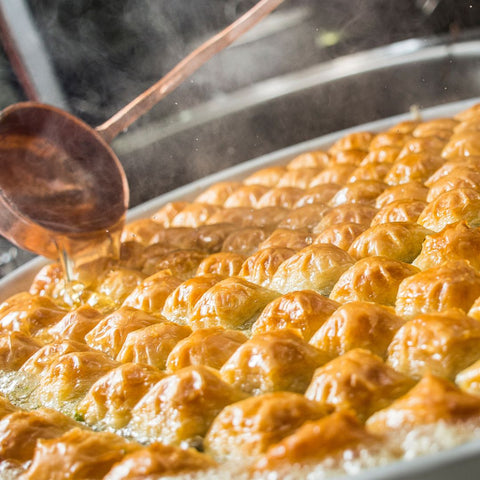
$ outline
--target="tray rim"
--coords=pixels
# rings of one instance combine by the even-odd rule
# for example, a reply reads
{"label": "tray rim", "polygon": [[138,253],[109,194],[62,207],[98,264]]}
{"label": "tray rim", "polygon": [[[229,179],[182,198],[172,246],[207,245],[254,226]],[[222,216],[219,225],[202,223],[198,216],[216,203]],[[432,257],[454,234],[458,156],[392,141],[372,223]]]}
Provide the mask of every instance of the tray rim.
{"label": "tray rim", "polygon": [[[331,133],[272,152],[215,173],[163,194],[129,210],[127,214],[127,222],[150,216],[167,202],[182,200],[190,201],[211,185],[220,181],[241,179],[261,168],[285,163],[299,154],[310,150],[327,148],[338,139],[350,133],[363,130],[382,131],[401,121],[413,119],[413,113],[405,113],[359,125]],[[391,480],[422,478],[424,474],[435,472],[443,467],[456,465],[472,459],[476,461],[474,474],[480,472],[480,439],[475,439],[451,448],[407,460],[398,460],[383,466],[372,467],[355,474],[327,477],[336,480],[383,480],[387,478]],[[31,281],[40,268],[50,262],[45,258],[37,257],[14,270],[0,280],[0,302],[19,292],[28,290]],[[426,120],[442,117],[450,117],[480,102],[480,96],[464,100],[452,102],[421,110],[421,119]],[[442,480],[441,470],[435,478]]]}

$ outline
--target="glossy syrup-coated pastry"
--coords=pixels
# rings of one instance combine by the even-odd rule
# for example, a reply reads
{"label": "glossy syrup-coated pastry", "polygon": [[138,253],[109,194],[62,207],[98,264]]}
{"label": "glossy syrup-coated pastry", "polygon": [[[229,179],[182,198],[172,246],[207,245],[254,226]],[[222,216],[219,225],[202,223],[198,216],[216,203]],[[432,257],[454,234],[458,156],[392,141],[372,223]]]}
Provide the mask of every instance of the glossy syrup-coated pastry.
{"label": "glossy syrup-coated pastry", "polygon": [[[119,247],[118,258],[98,253],[98,258],[73,259],[68,279],[58,261],[40,269],[28,291],[12,296],[0,305],[0,418],[11,418],[0,438],[0,447],[13,453],[0,454],[0,477],[10,480],[119,479],[155,480],[167,477],[196,478],[271,478],[295,480],[346,474],[458,444],[480,436],[480,252],[480,108],[479,104],[455,117],[423,121],[423,112],[412,109],[411,118],[384,131],[347,133],[329,148],[269,162],[259,171],[253,164],[219,182],[209,179],[203,192],[181,195],[146,218],[129,223],[121,234],[112,236],[112,247]],[[36,419],[48,407],[69,416],[68,428],[54,432],[66,419],[61,416],[35,428]]]}
{"label": "glossy syrup-coated pastry", "polygon": [[397,331],[388,349],[388,358],[387,363],[397,370],[418,379],[428,372],[438,376],[453,379],[456,374],[480,358],[480,322],[458,310],[451,310],[432,314],[425,314],[419,315],[408,321]]}
{"label": "glossy syrup-coated pastry", "polygon": [[215,205],[203,204],[194,202],[196,203],[190,203],[186,206],[172,219],[171,224],[172,227],[197,227],[206,224],[208,218],[216,212],[220,208]]}
{"label": "glossy syrup-coated pastry", "polygon": [[189,202],[183,201],[173,201],[166,204],[154,213],[150,218],[161,225],[166,228],[170,227],[173,219],[177,214],[187,206],[188,206]]}
{"label": "glossy syrup-coated pastry", "polygon": [[429,153],[409,153],[406,155],[398,158],[385,176],[384,181],[391,186],[414,181],[422,183],[426,181],[445,161],[440,155],[436,156]]}
{"label": "glossy syrup-coated pastry", "polygon": [[126,363],[111,370],[94,383],[77,407],[75,417],[89,425],[97,427],[109,427],[115,429],[119,429],[125,426],[131,419],[131,410],[153,385],[165,377],[164,373],[153,367],[146,365],[134,363]]}
{"label": "glossy syrup-coated pastry", "polygon": [[430,185],[427,201],[430,202],[437,198],[440,194],[459,188],[471,188],[480,192],[480,172],[473,168],[461,166],[452,169],[449,174],[442,177]]}
{"label": "glossy syrup-coated pastry", "polygon": [[221,208],[207,220],[207,225],[231,224],[235,226],[234,231],[237,231],[239,226],[247,226],[251,223],[250,219],[254,210],[252,207],[232,207],[228,208]]}
{"label": "glossy syrup-coated pastry", "polygon": [[245,179],[243,183],[247,185],[263,185],[269,187],[275,187],[278,183],[281,178],[286,171],[286,168],[283,166],[273,166],[271,167],[266,167],[255,172],[251,174]]}
{"label": "glossy syrup-coated pastry", "polygon": [[167,358],[166,367],[168,371],[173,372],[189,366],[198,365],[204,365],[216,369],[220,369],[223,365],[243,343],[247,342],[247,338],[241,331],[230,329],[225,329],[221,327],[211,327],[197,330],[187,337],[179,341],[172,350]]}
{"label": "glossy syrup-coated pastry", "polygon": [[355,169],[356,169],[356,165],[351,163],[337,163],[327,167],[312,179],[309,186],[311,188],[324,184],[339,184],[341,185],[346,183]]}
{"label": "glossy syrup-coated pastry", "polygon": [[432,424],[438,422],[453,424],[473,421],[477,421],[480,413],[480,398],[473,396],[461,391],[450,381],[427,374],[407,394],[393,402],[390,406],[375,413],[367,420],[367,427],[369,431],[381,433],[389,432],[398,435],[403,429],[410,430],[416,426]]}
{"label": "glossy syrup-coated pastry", "polygon": [[349,459],[359,455],[360,450],[365,450],[369,448],[377,448],[381,442],[380,438],[368,432],[356,417],[351,412],[336,412],[319,420],[307,422],[292,434],[271,447],[267,451],[254,465],[252,471],[257,472],[273,471],[286,473],[291,470],[292,465],[308,466],[327,460],[336,462],[336,466],[341,465],[343,454],[348,451]]}
{"label": "glossy syrup-coated pastry", "polygon": [[3,371],[16,371],[34,354],[41,348],[41,344],[29,336],[19,332],[3,332],[0,336],[0,369]]}
{"label": "glossy syrup-coated pastry", "polygon": [[207,432],[210,425],[216,416],[225,406],[245,398],[244,394],[234,387],[223,381],[216,370],[203,366],[187,367],[167,376],[154,385],[132,410],[132,419],[129,424],[129,428],[134,436],[139,439],[147,438],[177,445],[184,441],[191,442],[198,442],[198,437],[203,437]]}
{"label": "glossy syrup-coated pastry", "polygon": [[383,182],[386,175],[389,171],[393,164],[388,163],[384,162],[371,162],[364,165],[358,167],[353,171],[348,179],[348,183],[356,183],[362,181],[374,181]]}
{"label": "glossy syrup-coated pastry", "polygon": [[257,204],[257,208],[261,208],[268,207],[277,206],[285,208],[292,208],[296,203],[304,194],[304,189],[297,187],[289,186],[284,187],[275,187],[268,190],[259,200]]}
{"label": "glossy syrup-coated pastry", "polygon": [[95,291],[106,297],[118,308],[135,288],[146,278],[146,274],[142,273],[137,270],[122,268],[117,268],[109,271]]}
{"label": "glossy syrup-coated pastry", "polygon": [[21,332],[27,335],[33,335],[41,329],[48,328],[60,320],[67,312],[63,309],[57,306],[53,301],[46,297],[31,294],[26,292],[22,292],[11,297],[0,305],[0,328],[4,331],[17,332]]}
{"label": "glossy syrup-coated pastry", "polygon": [[197,269],[196,274],[197,275],[215,274],[221,276],[233,276],[238,274],[245,260],[245,256],[232,252],[219,252],[208,256],[201,261]]}
{"label": "glossy syrup-coated pastry", "polygon": [[369,302],[352,301],[339,306],[317,331],[310,340],[311,344],[326,353],[333,358],[356,348],[366,349],[382,357],[386,356],[387,349],[393,337],[399,328],[404,324],[404,320],[397,316],[393,308]]}
{"label": "glossy syrup-coated pastry", "polygon": [[70,340],[78,342],[85,342],[85,335],[97,325],[104,317],[104,315],[94,308],[88,305],[84,304],[66,314],[59,322],[42,332],[41,339],[47,341],[51,341]]}
{"label": "glossy syrup-coated pastry", "polygon": [[251,282],[269,288],[271,280],[281,263],[295,254],[295,250],[290,248],[278,247],[272,247],[259,250],[247,258],[243,264],[238,276],[242,277]]}
{"label": "glossy syrup-coated pastry", "polygon": [[48,343],[39,349],[32,355],[28,359],[21,367],[21,371],[30,375],[37,376],[42,374],[49,366],[52,362],[62,355],[69,353],[77,352],[92,351],[92,349],[84,343],[68,340],[62,340],[64,341]]}
{"label": "glossy syrup-coated pastry", "polygon": [[348,253],[341,249],[333,245],[323,244],[315,244],[304,248],[281,264],[274,275],[271,282],[271,288],[282,293],[286,293],[301,289],[307,289],[314,290],[324,295],[328,295],[333,287],[344,271],[352,265],[354,261]]}
{"label": "glossy syrup-coated pastry", "polygon": [[273,205],[275,206],[266,206],[257,208],[252,211],[249,217],[246,222],[246,226],[259,227],[261,228],[266,227],[272,229],[276,227],[289,213],[289,209],[285,207],[281,206]]}
{"label": "glossy syrup-coated pastry", "polygon": [[393,202],[403,200],[414,201],[412,200],[426,201],[428,190],[422,183],[414,181],[391,186],[378,196],[374,205],[379,209],[380,209]]}
{"label": "glossy syrup-coated pastry", "polygon": [[330,316],[339,306],[339,304],[316,292],[311,290],[300,290],[291,292],[281,296],[269,303],[265,308],[260,316],[252,326],[252,333],[255,334],[271,332],[277,330],[292,329],[299,333],[304,339],[308,341],[314,333]]}
{"label": "glossy syrup-coated pastry", "polygon": [[121,242],[125,242],[134,241],[140,243],[145,246],[149,245],[153,236],[162,231],[164,228],[161,224],[155,221],[150,218],[133,221],[127,224],[123,230],[121,236]]}
{"label": "glossy syrup-coated pastry", "polygon": [[423,122],[416,126],[412,133],[416,137],[424,137],[434,135],[438,136],[443,132],[447,132],[451,135],[457,125],[458,125],[459,121],[452,118],[439,118]]}
{"label": "glossy syrup-coated pastry", "polygon": [[133,331],[160,322],[159,318],[132,307],[125,306],[117,310],[102,320],[85,336],[86,342],[91,348],[101,351],[113,358],[118,354],[128,334]]}
{"label": "glossy syrup-coated pastry", "polygon": [[461,371],[456,375],[455,380],[456,385],[463,391],[476,396],[480,396],[480,360],[477,360],[471,365]]}
{"label": "glossy syrup-coated pastry", "polygon": [[375,207],[369,205],[359,204],[345,204],[332,208],[328,213],[327,212],[320,223],[312,230],[316,233],[320,233],[325,229],[333,225],[343,223],[348,223],[369,224],[378,211]]}
{"label": "glossy syrup-coated pastry", "polygon": [[183,325],[179,325],[173,322],[165,321],[166,322],[156,323],[144,328],[132,331],[127,336],[123,344],[116,357],[116,360],[123,363],[128,362],[133,362],[151,365],[160,369],[164,369],[169,354],[176,344],[191,333],[190,327]]}
{"label": "glossy syrup-coated pastry", "polygon": [[410,317],[423,313],[433,313],[455,308],[468,312],[473,303],[480,295],[480,274],[468,262],[461,260],[452,260],[413,275],[406,279],[400,284],[395,305],[396,313],[401,316]]}
{"label": "glossy syrup-coated pastry", "polygon": [[222,222],[224,223],[219,223],[203,225],[195,229],[196,235],[197,236],[194,250],[199,250],[203,252],[212,254],[221,251],[225,239],[233,232],[237,230],[238,226],[231,224],[233,223]]}
{"label": "glossy syrup-coated pastry", "polygon": [[427,203],[421,200],[399,200],[390,203],[380,209],[371,222],[371,226],[372,226],[384,223],[401,222],[405,222],[416,223],[419,217],[427,205]]}
{"label": "glossy syrup-coated pastry", "polygon": [[347,222],[345,223],[340,223],[332,225],[326,228],[314,239],[313,244],[329,244],[334,245],[348,252],[348,250],[355,239],[364,231],[368,228],[368,224],[351,223]]}
{"label": "glossy syrup-coated pastry", "polygon": [[[226,181],[220,182],[214,184],[201,193],[200,195],[196,197],[195,202],[220,206],[223,206],[227,198],[238,189],[242,186],[242,183],[237,181]],[[156,221],[159,221],[153,216],[152,218]]]}
{"label": "glossy syrup-coated pastry", "polygon": [[441,232],[428,234],[424,242],[419,256],[414,260],[413,264],[423,270],[438,266],[447,261],[456,260],[467,260],[476,270],[480,270],[480,230],[477,228],[471,228],[464,222],[460,222],[446,226]]}
{"label": "glossy syrup-coated pastry", "polygon": [[182,283],[169,295],[165,301],[162,313],[163,316],[172,322],[180,324],[185,324],[190,316],[196,303],[207,290],[224,278],[223,276],[215,274],[207,274],[203,275],[198,275]]}
{"label": "glossy syrup-coated pastry", "polygon": [[[306,390],[315,369],[327,361],[327,356],[317,349],[309,344],[298,334],[291,330],[287,329],[252,336],[247,342],[240,346],[220,370],[223,379],[230,384],[249,394],[257,395],[263,393],[273,392],[282,390],[302,393]],[[285,362],[286,357],[289,361]]]}
{"label": "glossy syrup-coated pastry", "polygon": [[457,157],[463,157],[476,156],[480,155],[480,144],[477,132],[466,131],[459,133],[455,133],[450,139],[441,152],[443,158],[450,159]]}
{"label": "glossy syrup-coated pastry", "polygon": [[0,395],[0,419],[2,419],[7,415],[14,412],[20,410],[12,404],[7,398],[7,397],[1,394]]}
{"label": "glossy syrup-coated pastry", "polygon": [[104,478],[104,480],[153,480],[157,478],[171,477],[183,474],[190,474],[211,469],[217,465],[210,457],[199,452],[192,448],[186,449],[160,443],[161,442],[154,442],[148,446],[126,455],[121,461],[117,462]]}
{"label": "glossy syrup-coated pastry", "polygon": [[51,439],[59,437],[79,424],[68,417],[54,410],[41,408],[30,412],[24,411],[16,411],[4,416],[0,423],[0,458],[3,460],[15,460],[21,462],[25,462],[32,459],[37,440],[44,439]]}
{"label": "glossy syrup-coated pastry", "polygon": [[167,272],[161,271],[146,278],[125,300],[124,305],[143,310],[148,313],[159,314],[162,310],[166,299],[183,281]]}
{"label": "glossy syrup-coated pastry", "polygon": [[222,251],[235,253],[246,256],[252,255],[258,250],[260,245],[269,237],[271,232],[269,229],[260,227],[244,227],[229,235],[225,240],[222,247]]}
{"label": "glossy syrup-coated pastry", "polygon": [[225,201],[223,206],[228,208],[237,207],[256,207],[260,199],[265,193],[269,191],[269,187],[263,185],[255,184],[249,185],[243,185],[230,194]]}
{"label": "glossy syrup-coated pastry", "polygon": [[396,159],[401,149],[400,146],[389,145],[385,145],[373,149],[371,148],[368,154],[361,160],[360,166],[364,166],[370,163],[383,163],[392,164]]}
{"label": "glossy syrup-coated pastry", "polygon": [[372,140],[369,147],[370,150],[376,150],[380,148],[389,147],[393,147],[401,149],[406,142],[411,138],[410,131],[388,130],[390,131],[382,132],[378,133]]}
{"label": "glossy syrup-coated pastry", "polygon": [[279,295],[276,291],[265,288],[238,277],[231,277],[217,283],[203,294],[194,307],[187,324],[194,329],[217,326],[221,326],[225,328],[248,329],[266,305]]}
{"label": "glossy syrup-coated pastry", "polygon": [[55,439],[39,440],[37,444],[32,462],[25,474],[20,477],[21,480],[58,480],[62,479],[77,480],[100,480],[105,476],[115,463],[119,462],[125,455],[138,449],[139,445],[127,441],[118,435],[107,432],[95,432],[77,428],[70,430],[60,437]]}
{"label": "glossy syrup-coated pastry", "polygon": [[319,403],[308,399],[301,394],[290,392],[275,392],[248,398],[225,407],[215,419],[209,430],[204,443],[207,452],[216,458],[222,459],[230,457],[236,458],[251,457],[265,452],[268,448],[293,432],[307,421],[316,420],[326,415],[327,409]]}
{"label": "glossy syrup-coated pastry", "polygon": [[376,302],[385,305],[394,305],[399,287],[403,280],[417,273],[419,270],[415,267],[407,263],[385,257],[379,256],[364,258],[358,261],[342,274],[331,291],[330,298],[341,303],[356,301]]}
{"label": "glossy syrup-coated pastry", "polygon": [[330,201],[329,204],[333,207],[348,203],[362,203],[371,205],[375,203],[375,198],[385,190],[386,186],[383,182],[376,180],[359,180],[352,183],[350,183],[338,191]]}
{"label": "glossy syrup-coated pastry", "polygon": [[305,394],[307,398],[338,410],[352,410],[363,420],[369,417],[372,413],[385,407],[405,393],[413,386],[414,382],[407,376],[386,365],[380,357],[367,350],[361,349],[353,349],[329,362],[315,371],[311,382]]}
{"label": "glossy syrup-coated pastry", "polygon": [[322,168],[326,166],[330,160],[330,155],[326,152],[322,150],[316,150],[303,153],[295,157],[287,163],[287,169],[292,170],[306,168]]}
{"label": "glossy syrup-coated pastry", "polygon": [[324,183],[311,188],[306,189],[304,195],[300,197],[294,207],[299,207],[307,205],[316,203],[325,204],[329,202],[338,191],[342,188],[340,185],[333,183]]}
{"label": "glossy syrup-coated pastry", "polygon": [[362,258],[377,256],[382,256],[403,262],[410,263],[418,256],[422,248],[422,244],[426,237],[431,231],[422,226],[415,223],[401,222],[392,222],[372,226],[359,235],[353,242],[348,252],[353,258],[358,260]]}
{"label": "glossy syrup-coated pastry", "polygon": [[34,392],[35,399],[42,404],[70,414],[76,403],[81,400],[95,382],[101,377],[119,364],[102,352],[92,351],[84,351],[82,352],[74,352],[61,355],[55,359],[40,376],[39,386]]}
{"label": "glossy syrup-coated pastry", "polygon": [[278,224],[278,228],[292,229],[311,230],[321,221],[324,216],[330,209],[327,205],[317,204],[306,205],[292,209],[288,215]]}
{"label": "glossy syrup-coated pastry", "polygon": [[357,132],[350,133],[344,136],[338,140],[329,148],[328,153],[334,154],[342,150],[348,150],[353,149],[368,150],[371,143],[376,136],[373,132],[365,131]]}
{"label": "glossy syrup-coated pastry", "polygon": [[439,156],[441,153],[443,148],[446,144],[448,140],[435,135],[429,135],[431,136],[419,137],[413,137],[406,142],[403,147],[397,158],[397,160],[408,156],[413,153],[413,154],[424,153],[429,153],[435,156]]}
{"label": "glossy syrup-coated pastry", "polygon": [[465,169],[477,171],[480,166],[480,157],[478,156],[463,158],[465,157],[456,157],[451,160],[447,161],[436,171],[429,178],[425,183],[425,187],[431,187],[435,183],[444,177],[449,176],[453,172],[458,169],[463,170]]}
{"label": "glossy syrup-coated pastry", "polygon": [[473,227],[480,226],[480,193],[473,189],[469,188],[461,188],[449,191],[442,194],[436,199],[429,203],[418,219],[418,223],[434,231],[439,232],[448,225],[460,221],[466,221],[468,225]]}
{"label": "glossy syrup-coated pastry", "polygon": [[63,269],[60,263],[49,263],[41,268],[36,274],[30,286],[29,293],[35,296],[49,297],[56,300],[59,296],[59,283],[63,288],[64,282],[64,274]]}
{"label": "glossy syrup-coated pastry", "polygon": [[157,272],[162,271],[167,271],[178,278],[185,280],[195,275],[195,273],[200,263],[207,257],[207,253],[194,249],[183,249],[171,251],[158,257],[151,257],[145,261],[142,271],[148,275],[153,275]]}
{"label": "glossy syrup-coated pastry", "polygon": [[278,183],[278,187],[296,187],[304,189],[307,189],[313,178],[319,173],[323,170],[323,168],[309,167],[305,167],[301,169],[291,169],[287,170],[281,178]]}
{"label": "glossy syrup-coated pastry", "polygon": [[334,154],[331,155],[331,159],[328,166],[339,164],[352,164],[357,166],[361,164],[366,154],[366,150],[362,149],[347,149],[345,150],[340,150]]}
{"label": "glossy syrup-coated pastry", "polygon": [[292,230],[287,228],[279,229],[274,230],[258,247],[258,250],[275,247],[289,248],[295,250],[300,250],[312,243],[312,236],[310,232],[306,230]]}

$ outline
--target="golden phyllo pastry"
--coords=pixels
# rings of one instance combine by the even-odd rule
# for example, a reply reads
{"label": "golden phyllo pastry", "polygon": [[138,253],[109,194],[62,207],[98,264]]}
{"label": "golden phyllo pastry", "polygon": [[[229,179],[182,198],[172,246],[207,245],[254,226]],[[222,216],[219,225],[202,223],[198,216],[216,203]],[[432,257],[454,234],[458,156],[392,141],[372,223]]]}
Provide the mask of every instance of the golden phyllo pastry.
{"label": "golden phyllo pastry", "polygon": [[288,293],[274,300],[267,305],[260,316],[252,326],[252,334],[272,332],[278,330],[290,329],[294,330],[308,341],[314,333],[330,316],[339,306],[339,304],[316,292],[311,290],[301,290]]}
{"label": "golden phyllo pastry", "polygon": [[286,260],[280,265],[272,279],[270,287],[282,293],[286,293],[301,289],[310,289],[318,292],[324,295],[328,295],[335,284],[344,271],[348,269],[353,263],[352,257],[345,251],[333,245],[325,244],[315,244],[304,248],[297,253]]}
{"label": "golden phyllo pastry", "polygon": [[342,274],[331,291],[330,298],[341,303],[356,301],[376,302],[385,305],[394,305],[399,287],[403,280],[417,273],[418,269],[410,264],[396,260],[381,256],[365,257],[358,261]]}
{"label": "golden phyllo pastry", "polygon": [[350,350],[357,348],[366,349],[382,357],[386,356],[387,348],[398,329],[404,324],[404,320],[396,315],[393,308],[375,303],[359,301],[353,301],[339,306],[310,339],[310,343],[333,358],[343,354]]}
{"label": "golden phyllo pastry", "polygon": [[195,331],[187,337],[179,341],[172,350],[167,358],[166,367],[168,371],[173,372],[188,366],[199,365],[204,365],[212,368],[219,369],[248,338],[241,331],[219,327],[211,327],[209,328],[203,328]]}
{"label": "golden phyllo pastry", "polygon": [[274,392],[248,398],[225,407],[212,423],[204,443],[207,452],[216,458],[223,459],[227,457],[239,458],[255,456],[265,452],[268,448],[292,433],[306,421],[319,419],[325,416],[328,411],[324,406],[297,393],[287,392]]}
{"label": "golden phyllo pastry", "polygon": [[352,410],[362,419],[366,419],[374,412],[383,408],[405,393],[412,387],[414,382],[407,376],[395,370],[384,363],[381,358],[367,350],[359,349],[353,349],[329,362],[316,370],[305,395],[309,399],[339,410]]}
{"label": "golden phyllo pastry", "polygon": [[38,440],[43,439],[53,439],[62,436],[64,433],[77,426],[76,422],[70,418],[54,410],[41,408],[30,412],[24,411],[19,411],[13,412],[5,416],[0,421],[0,458],[3,460],[15,460],[19,462],[25,462],[31,460]]}
{"label": "golden phyllo pastry", "polygon": [[160,369],[164,369],[169,354],[178,342],[191,334],[191,328],[185,325],[181,325],[171,322],[166,321],[153,324],[144,328],[138,329],[131,332],[126,337],[122,347],[116,356],[116,360],[123,363],[132,362],[151,365]]}
{"label": "golden phyllo pastry", "polygon": [[452,310],[436,313],[419,315],[408,321],[397,331],[388,349],[388,358],[387,363],[397,370],[415,378],[419,378],[428,372],[438,376],[453,379],[457,373],[471,364],[480,357],[480,322],[470,317],[458,310]]}
{"label": "golden phyllo pastry", "polygon": [[58,480],[67,478],[73,480],[100,480],[105,476],[115,463],[119,462],[125,455],[138,449],[139,445],[127,441],[121,437],[112,433],[87,431],[79,428],[74,428],[58,438],[38,441],[31,464],[26,473],[19,478],[23,480]]}
{"label": "golden phyllo pastry", "polygon": [[411,317],[423,313],[433,313],[455,308],[468,312],[473,303],[480,295],[480,274],[465,260],[450,260],[438,266],[430,268],[418,273],[414,273],[401,282],[395,304],[397,314],[406,317]]}
{"label": "golden phyllo pastry", "polygon": [[203,294],[193,308],[188,324],[194,329],[217,326],[221,326],[227,328],[248,329],[256,319],[265,306],[271,301],[279,295],[277,292],[260,286],[238,277],[231,277],[217,283]]}
{"label": "golden phyllo pastry", "polygon": [[423,119],[423,111],[382,131],[351,131],[328,146],[279,161],[272,157],[260,170],[256,162],[219,181],[211,181],[202,193],[196,186],[191,195],[166,204],[148,217],[129,223],[112,241],[119,254],[72,260],[67,276],[58,262],[41,267],[27,292],[20,292],[0,304],[0,478],[28,480],[133,480],[230,478],[294,480],[342,475],[479,438],[480,388],[480,103],[452,118]]}
{"label": "golden phyllo pastry", "polygon": [[211,469],[217,465],[211,458],[198,452],[192,448],[186,449],[164,444],[158,442],[154,442],[148,446],[128,454],[123,459],[116,463],[103,480],[149,480],[154,478],[169,477],[185,474],[192,474],[197,472]]}
{"label": "golden phyllo pastry", "polygon": [[380,438],[368,432],[362,424],[350,412],[337,412],[315,421],[307,422],[295,432],[267,450],[265,454],[253,466],[253,472],[278,471],[285,473],[294,465],[308,466],[327,460],[334,461],[336,466],[340,464],[344,452],[348,451],[350,458],[360,455],[360,450],[378,447],[381,442]]}
{"label": "golden phyllo pastry", "polygon": [[411,263],[419,254],[421,250],[423,242],[427,234],[431,233],[429,230],[415,223],[403,222],[395,222],[391,223],[384,223],[372,226],[359,235],[353,242],[347,252],[354,258],[358,260],[362,258],[378,256],[382,256],[407,263]]}
{"label": "golden phyllo pastry", "polygon": [[246,397],[241,391],[222,380],[217,371],[206,366],[193,366],[187,367],[167,376],[154,385],[150,389],[136,405],[131,412],[132,418],[129,424],[129,429],[136,438],[143,439],[153,439],[172,444],[178,445],[184,441],[198,445],[199,438],[206,434],[211,423],[216,416],[224,407]]}
{"label": "golden phyllo pastry", "polygon": [[409,430],[416,426],[432,424],[438,422],[455,424],[465,422],[477,421],[480,413],[480,399],[462,391],[449,381],[427,373],[407,394],[394,402],[388,407],[373,414],[367,421],[368,430],[377,433],[385,433],[398,434],[404,430]]}
{"label": "golden phyllo pastry", "polygon": [[108,427],[119,429],[125,426],[131,420],[131,410],[153,385],[166,376],[156,368],[146,365],[135,363],[126,363],[111,370],[93,384],[84,398],[79,404],[76,410],[75,417],[89,425],[97,427]]}
{"label": "golden phyllo pastry", "polygon": [[[247,342],[240,346],[220,370],[222,378],[228,383],[249,394],[254,395],[282,390],[302,393],[306,390],[315,369],[326,362],[328,358],[324,353],[307,343],[299,334],[292,330],[287,329],[252,336]],[[286,357],[290,360],[285,362]]]}

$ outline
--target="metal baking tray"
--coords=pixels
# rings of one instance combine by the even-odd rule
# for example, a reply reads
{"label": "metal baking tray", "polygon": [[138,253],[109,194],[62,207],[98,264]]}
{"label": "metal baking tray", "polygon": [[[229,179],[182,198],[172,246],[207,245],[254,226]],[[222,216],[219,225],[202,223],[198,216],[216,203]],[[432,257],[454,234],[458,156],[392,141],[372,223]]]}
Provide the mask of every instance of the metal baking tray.
{"label": "metal baking tray", "polygon": [[[227,180],[241,180],[257,170],[268,166],[284,164],[296,156],[304,152],[317,149],[326,149],[337,140],[349,133],[366,130],[376,132],[381,132],[401,121],[414,118],[412,112],[395,116],[363,124],[297,144],[240,164],[211,175],[171,191],[132,209],[128,212],[127,222],[150,216],[166,203],[181,200],[192,201],[202,192],[215,183]],[[408,460],[400,460],[384,466],[371,468],[354,475],[335,477],[335,480],[353,479],[358,480],[452,480],[467,480],[480,477],[480,438],[449,449]],[[0,302],[19,292],[27,290],[34,276],[42,266],[48,263],[46,259],[38,257],[23,265],[0,280]],[[480,102],[479,97],[430,108],[420,111],[422,120],[453,116],[475,104]]]}

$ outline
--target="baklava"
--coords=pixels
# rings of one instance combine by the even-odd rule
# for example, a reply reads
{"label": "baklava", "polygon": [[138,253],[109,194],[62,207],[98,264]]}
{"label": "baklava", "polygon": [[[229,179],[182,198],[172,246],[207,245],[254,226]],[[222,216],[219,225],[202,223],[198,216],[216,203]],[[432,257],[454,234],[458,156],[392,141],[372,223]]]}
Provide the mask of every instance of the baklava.
{"label": "baklava", "polygon": [[277,165],[269,165],[245,176],[212,184],[192,200],[181,199],[162,206],[152,216],[126,224],[120,239],[120,255],[115,262],[96,259],[77,277],[68,282],[59,264],[49,264],[37,273],[28,292],[20,292],[0,304],[0,477],[8,479],[81,479],[240,478],[324,478],[325,474],[343,474],[404,460],[479,437],[480,405],[480,109],[479,105],[450,118],[401,122],[382,132],[362,131],[346,135],[325,150],[308,151]]}

